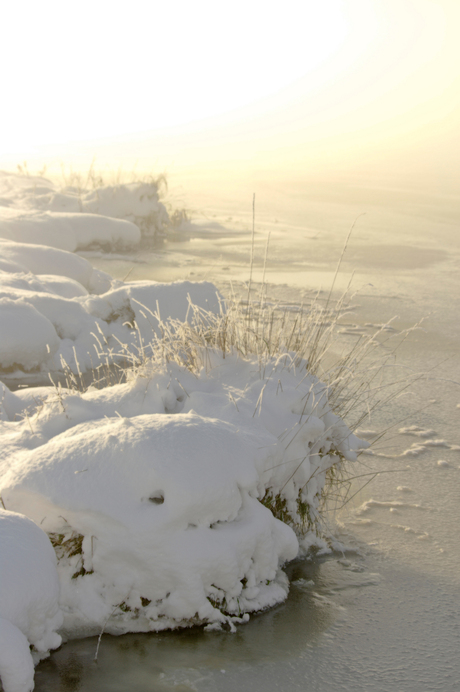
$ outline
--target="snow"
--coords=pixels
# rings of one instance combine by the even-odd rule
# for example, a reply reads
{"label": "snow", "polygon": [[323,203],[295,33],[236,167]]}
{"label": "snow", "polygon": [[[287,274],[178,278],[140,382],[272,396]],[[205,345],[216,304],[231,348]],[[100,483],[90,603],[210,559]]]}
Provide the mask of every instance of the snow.
{"label": "snow", "polygon": [[[356,452],[367,444],[357,439],[329,408],[324,386],[315,377],[304,375],[300,387],[298,373],[274,360],[262,378],[256,361],[208,352],[206,365],[196,374],[174,363],[152,371],[142,370],[126,384],[80,393],[42,388],[14,394],[5,388],[1,493],[6,507],[26,514],[52,536],[58,551],[64,630],[70,637],[98,633],[106,621],[106,632],[148,631],[193,624],[233,623],[238,616],[271,606],[285,599],[289,583],[280,568],[295,557],[300,546],[292,528],[277,519],[261,501],[279,493],[303,537],[298,499],[309,503],[310,517],[316,517],[328,468],[344,457],[356,458]],[[69,555],[62,546],[78,541],[81,549]],[[314,538],[313,524],[310,528],[310,546]],[[28,416],[21,419],[20,412],[28,408]]]}
{"label": "snow", "polygon": [[38,653],[45,653],[61,645],[61,636],[55,631],[62,626],[63,617],[58,605],[59,593],[59,584],[56,566],[56,555],[44,531],[28,518],[16,513],[0,509],[0,550],[1,554],[0,573],[0,674],[5,692],[27,692],[33,689],[33,677],[34,665],[29,645],[33,645]]}
{"label": "snow", "polygon": [[[29,643],[43,654],[61,643],[56,630],[71,637],[93,634],[155,631],[199,624],[212,630],[247,621],[249,614],[284,601],[290,585],[281,567],[314,544],[326,551],[329,545],[316,533],[322,528],[320,507],[329,469],[355,459],[370,444],[356,437],[330,408],[327,387],[290,354],[260,359],[193,344],[194,362],[186,366],[177,355],[154,351],[163,331],[174,333],[199,310],[205,320],[226,309],[213,283],[180,281],[170,284],[116,281],[73,252],[79,245],[135,243],[129,229],[135,222],[144,235],[160,233],[168,220],[153,183],[102,188],[97,194],[69,189],[58,191],[46,178],[0,174],[0,309],[2,336],[0,343],[0,489],[4,508],[0,513],[0,671],[5,692],[28,692],[34,683]],[[136,363],[126,382],[101,389],[76,387],[81,375],[124,361],[128,355]],[[61,372],[73,374],[74,390],[53,386],[9,391],[8,379]]]}
{"label": "snow", "polygon": [[0,206],[0,237],[9,240],[15,240],[19,242],[41,244],[72,252],[79,249],[83,249],[95,245],[122,248],[128,248],[139,244],[141,237],[140,229],[134,224],[125,220],[108,218],[94,214],[78,213],[44,212],[15,210]]}
{"label": "snow", "polygon": [[133,285],[114,280],[103,272],[93,269],[88,261],[72,253],[44,246],[0,240],[0,250],[4,262],[0,266],[0,318],[2,322],[2,341],[0,347],[0,372],[16,378],[32,372],[57,372],[68,366],[73,373],[90,371],[105,361],[105,353],[125,355],[126,348],[140,348],[142,343],[148,344],[154,334],[159,332],[159,321],[154,312],[170,319],[185,320],[189,309],[189,300],[202,309],[217,312],[220,308],[220,297],[215,286],[209,282],[193,283],[185,281],[168,284],[144,281]]}
{"label": "snow", "polygon": [[[65,627],[70,634],[98,632],[116,604],[124,603],[130,611],[122,611],[105,626],[107,632],[142,631],[201,622],[224,622],[227,618],[207,600],[211,597],[227,600],[227,610],[236,615],[240,609],[257,610],[286,597],[285,579],[276,579],[279,565],[297,554],[297,542],[291,529],[280,522],[250,494],[256,492],[258,478],[252,461],[261,438],[249,434],[236,436],[235,426],[191,414],[173,416],[153,414],[126,419],[101,420],[78,425],[54,440],[54,444],[22,456],[20,466],[5,477],[4,499],[6,504],[24,511],[49,532],[56,534],[74,532],[83,535],[83,556],[65,561],[61,571]],[[88,575],[72,579],[81,564]],[[276,582],[270,589],[265,583],[270,580]],[[245,590],[240,580],[245,578],[248,583]]]}
{"label": "snow", "polygon": [[31,304],[24,303],[6,298],[0,298],[0,319],[2,327],[2,338],[0,342],[0,368],[6,371],[11,368],[15,370],[22,365],[29,370],[36,368],[43,362],[47,361],[49,357],[55,354],[59,346],[59,339],[51,322]]}
{"label": "snow", "polygon": [[[72,279],[88,289],[94,271],[88,261],[70,252],[38,244],[29,244],[10,241],[0,239],[0,249],[2,260],[13,264],[14,271],[39,275],[44,274],[55,275]],[[8,272],[13,271],[4,266],[4,271]]]}
{"label": "snow", "polygon": [[113,280],[108,274],[94,269],[88,261],[73,251],[96,245],[106,247],[133,247],[139,243],[142,234],[157,233],[169,222],[166,210],[159,201],[157,187],[154,182],[102,188],[95,192],[84,192],[69,188],[60,193],[52,183],[44,178],[0,172],[0,318],[2,322],[2,341],[0,347],[0,375],[14,378],[66,371],[84,374],[102,365],[110,352],[110,359],[125,358],[127,350],[140,351],[160,329],[160,318],[186,320],[190,301],[200,308],[218,312],[220,297],[215,286],[209,283],[178,282],[168,285],[149,281],[133,285]]}
{"label": "snow", "polygon": [[2,322],[2,339],[0,347],[0,374],[19,377],[32,372],[59,372],[67,367],[74,373],[85,373],[105,363],[107,353],[111,353],[111,359],[124,358],[128,350],[140,351],[160,330],[160,321],[154,312],[171,320],[185,320],[189,311],[189,301],[204,309],[217,313],[220,308],[220,297],[215,286],[208,282],[193,283],[185,281],[168,284],[145,281],[136,286],[112,281],[113,289],[99,295],[91,294],[76,282],[59,278],[51,281],[46,277],[20,273],[0,272],[0,318]]}
{"label": "snow", "polygon": [[165,207],[159,200],[158,186],[155,181],[100,187],[96,190],[68,186],[60,190],[49,180],[44,177],[10,173],[0,171],[0,237],[30,243],[38,243],[70,251],[96,245],[109,246],[113,248],[126,248],[138,245],[142,237],[152,237],[165,234],[171,222]]}

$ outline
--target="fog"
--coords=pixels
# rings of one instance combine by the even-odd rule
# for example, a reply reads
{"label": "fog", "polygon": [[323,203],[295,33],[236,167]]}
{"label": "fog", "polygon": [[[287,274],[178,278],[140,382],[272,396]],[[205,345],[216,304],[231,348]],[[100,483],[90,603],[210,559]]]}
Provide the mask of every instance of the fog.
{"label": "fog", "polygon": [[[0,167],[12,169],[26,161],[31,173],[46,168],[48,174],[61,177],[61,169],[87,171],[91,165],[111,176],[120,169],[125,175],[166,174],[171,188],[202,194],[225,194],[240,189],[249,200],[260,184],[268,184],[289,193],[293,181],[308,193],[312,181],[330,186],[339,183],[451,195],[458,194],[460,142],[460,48],[458,42],[460,8],[455,0],[386,1],[330,0],[324,4],[288,2],[282,13],[264,12],[257,1],[245,6],[236,3],[231,12],[217,12],[204,0],[191,13],[182,6],[151,8],[135,1],[129,14],[108,13],[103,2],[94,15],[61,13],[50,0],[47,13],[37,12],[23,23],[20,6],[9,8],[5,23],[10,29],[1,49],[8,65],[2,90],[3,109],[0,125]],[[11,52],[19,40],[24,49],[10,61]]]}

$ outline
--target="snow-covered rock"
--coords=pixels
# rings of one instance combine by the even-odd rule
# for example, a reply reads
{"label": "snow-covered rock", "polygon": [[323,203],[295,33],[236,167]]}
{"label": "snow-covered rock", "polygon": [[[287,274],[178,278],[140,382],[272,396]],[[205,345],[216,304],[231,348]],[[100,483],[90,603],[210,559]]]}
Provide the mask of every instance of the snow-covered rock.
{"label": "snow-covered rock", "polygon": [[61,643],[61,638],[56,631],[62,625],[63,617],[58,605],[59,593],[59,583],[56,565],[56,555],[46,534],[30,519],[20,514],[0,509],[0,675],[5,692],[29,692],[33,690],[34,664],[29,646],[32,645],[39,654],[46,654],[51,649],[57,648]]}

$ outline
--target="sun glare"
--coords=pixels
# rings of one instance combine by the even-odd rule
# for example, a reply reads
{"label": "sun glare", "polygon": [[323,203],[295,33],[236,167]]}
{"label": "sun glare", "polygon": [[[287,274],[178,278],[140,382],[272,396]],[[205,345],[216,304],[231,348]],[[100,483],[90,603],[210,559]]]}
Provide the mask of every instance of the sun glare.
{"label": "sun glare", "polygon": [[0,45],[2,71],[1,149],[2,165],[24,159],[101,158],[99,152],[112,159],[148,159],[163,167],[196,164],[201,160],[264,160],[292,156],[302,166],[305,159],[320,161],[342,150],[347,157],[367,148],[396,148],[410,140],[424,139],[426,128],[451,131],[458,126],[460,107],[459,49],[460,2],[453,0],[289,0],[273,9],[260,0],[235,0],[230,4],[211,0],[154,2],[134,0],[121,10],[105,0],[73,4],[52,0],[31,4],[19,0],[3,8],[4,33]]}
{"label": "sun glare", "polygon": [[3,12],[3,33],[0,55],[3,67],[3,103],[3,150],[57,142],[99,138],[178,125],[217,115],[259,100],[314,71],[334,56],[346,40],[347,26],[343,0],[290,0],[271,9],[265,3],[238,0],[231,3],[217,3],[213,0],[193,2],[130,2],[122,11],[109,2],[82,2],[77,5],[59,2],[29,3],[9,3]]}

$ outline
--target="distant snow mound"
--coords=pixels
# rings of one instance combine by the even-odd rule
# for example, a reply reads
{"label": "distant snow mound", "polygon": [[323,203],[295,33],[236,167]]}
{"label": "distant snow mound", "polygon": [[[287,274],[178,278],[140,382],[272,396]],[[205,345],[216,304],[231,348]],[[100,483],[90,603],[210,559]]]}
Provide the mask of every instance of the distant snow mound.
{"label": "distant snow mound", "polygon": [[126,220],[138,225],[144,238],[165,235],[169,226],[171,225],[168,213],[164,205],[160,202],[157,184],[151,181],[150,183],[135,183],[104,187],[85,194],[82,199],[82,208],[88,212]]}
{"label": "distant snow mound", "polygon": [[141,238],[152,238],[166,235],[172,224],[166,208],[159,198],[157,182],[139,182],[101,187],[94,190],[81,189],[69,186],[58,190],[52,181],[42,177],[0,172],[0,237],[23,242],[42,244],[70,251],[98,246],[120,249],[132,248],[139,244]]}

